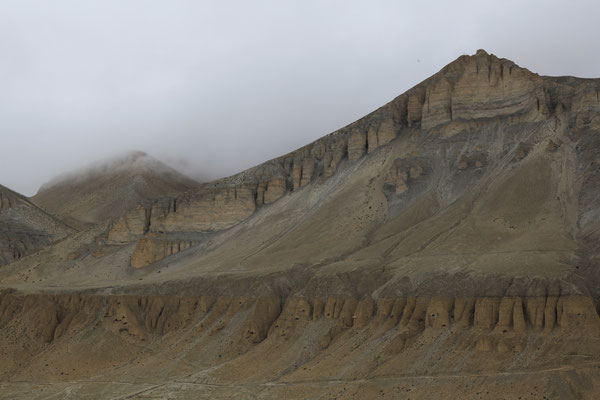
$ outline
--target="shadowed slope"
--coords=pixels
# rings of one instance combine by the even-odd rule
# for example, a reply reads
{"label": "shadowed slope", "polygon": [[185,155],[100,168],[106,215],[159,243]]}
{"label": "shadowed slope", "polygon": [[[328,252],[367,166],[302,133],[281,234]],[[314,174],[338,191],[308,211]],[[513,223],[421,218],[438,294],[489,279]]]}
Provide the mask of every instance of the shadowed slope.
{"label": "shadowed slope", "polygon": [[66,236],[74,230],[40,209],[23,196],[5,187],[0,185],[0,265],[10,263],[36,251],[49,244]]}

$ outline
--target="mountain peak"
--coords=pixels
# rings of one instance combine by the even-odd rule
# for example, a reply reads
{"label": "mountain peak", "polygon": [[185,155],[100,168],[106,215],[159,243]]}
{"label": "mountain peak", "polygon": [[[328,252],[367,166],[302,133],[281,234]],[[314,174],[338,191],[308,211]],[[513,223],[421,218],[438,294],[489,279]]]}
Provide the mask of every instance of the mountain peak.
{"label": "mountain peak", "polygon": [[419,124],[423,128],[432,128],[453,121],[463,121],[505,117],[509,115],[526,114],[536,120],[536,114],[547,115],[548,111],[543,88],[543,80],[539,75],[519,66],[511,60],[501,58],[480,49],[473,55],[463,55],[445,66],[438,72],[398,97],[406,99],[408,114],[408,125]]}
{"label": "mountain peak", "polygon": [[69,224],[79,227],[117,217],[138,202],[146,198],[180,193],[196,187],[198,183],[142,151],[133,151],[94,162],[83,168],[61,174],[42,186],[32,200],[38,205],[49,212],[67,220]]}
{"label": "mountain peak", "polygon": [[185,177],[177,171],[162,162],[142,151],[131,151],[121,154],[96,161],[81,168],[62,173],[41,186],[37,194],[59,186],[70,186],[82,184],[87,181],[115,175],[123,175],[134,176],[144,172],[177,180],[184,178],[191,180]]}

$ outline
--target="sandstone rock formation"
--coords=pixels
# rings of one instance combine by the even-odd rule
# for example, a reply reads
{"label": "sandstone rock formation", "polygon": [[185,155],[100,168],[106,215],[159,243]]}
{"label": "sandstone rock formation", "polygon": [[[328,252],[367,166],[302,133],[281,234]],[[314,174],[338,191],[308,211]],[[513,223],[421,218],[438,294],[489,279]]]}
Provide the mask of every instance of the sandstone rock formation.
{"label": "sandstone rock formation", "polygon": [[139,239],[131,258],[131,266],[138,268],[144,267],[171,255],[176,254],[190,247],[194,244],[194,241],[178,240],[158,239],[151,237],[146,237]]}
{"label": "sandstone rock formation", "polygon": [[[419,298],[381,298],[377,300],[346,297],[315,299],[290,297],[284,302],[275,296],[254,298],[224,297],[214,295],[188,296],[67,294],[49,295],[6,292],[1,295],[0,319],[3,338],[0,343],[1,350],[13,349],[0,368],[0,376],[18,378],[32,375],[65,383],[84,378],[91,371],[102,371],[110,381],[113,363],[132,365],[146,364],[153,366],[177,365],[177,358],[168,352],[178,351],[187,359],[210,360],[213,378],[225,382],[243,382],[254,390],[260,390],[259,381],[278,378],[283,363],[303,361],[303,367],[291,370],[285,380],[293,398],[301,394],[307,378],[316,374],[320,380],[328,382],[359,379],[378,381],[390,376],[392,372],[410,374],[426,373],[439,374],[450,368],[477,368],[480,363],[495,365],[508,357],[519,357],[529,366],[551,362],[561,350],[598,351],[597,337],[600,333],[600,319],[589,297]],[[20,367],[20,360],[32,350],[52,349],[31,360],[25,368]],[[97,389],[92,380],[74,389],[79,393]],[[133,370],[121,374],[120,379],[142,378],[133,366]],[[512,376],[521,384],[527,373],[505,372],[504,376]],[[117,346],[118,352],[111,351],[100,338],[111,336],[111,346]],[[10,340],[16,333],[22,346],[16,352]],[[577,343],[569,343],[572,333],[587,341]],[[542,394],[555,389],[550,385],[536,390]],[[426,361],[430,352],[438,361],[432,365]],[[487,370],[485,382],[494,382],[493,374]],[[156,395],[162,384],[146,388]],[[203,376],[183,367],[187,371],[202,382]],[[152,381],[159,375],[155,366],[149,377]],[[86,332],[86,339],[74,340],[80,332]],[[444,345],[453,348],[453,355],[446,354]],[[137,348],[144,345],[148,354],[141,354]],[[347,363],[358,358],[362,363]],[[311,338],[321,334],[317,342]],[[80,368],[66,368],[77,364]],[[539,306],[543,311],[540,319]]]}
{"label": "sandstone rock formation", "polygon": [[117,221],[109,232],[109,241],[116,243],[132,241],[147,232],[193,232],[219,230],[227,228],[245,219],[253,213],[256,207],[256,198],[250,189],[241,187],[233,187],[231,188],[206,188],[198,189],[195,193],[187,194],[172,198],[161,198],[146,204],[139,204]]}

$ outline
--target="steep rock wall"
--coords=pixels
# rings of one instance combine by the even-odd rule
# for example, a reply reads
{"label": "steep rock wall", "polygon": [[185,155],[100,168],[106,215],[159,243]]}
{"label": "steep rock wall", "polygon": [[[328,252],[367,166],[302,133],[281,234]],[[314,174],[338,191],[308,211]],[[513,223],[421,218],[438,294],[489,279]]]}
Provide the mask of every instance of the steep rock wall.
{"label": "steep rock wall", "polygon": [[[57,380],[83,379],[119,365],[134,365],[152,370],[154,365],[170,365],[174,362],[197,363],[210,370],[218,369],[214,376],[220,379],[273,379],[285,372],[299,379],[336,379],[337,373],[351,380],[363,375],[362,365],[369,368],[369,374],[411,373],[412,360],[424,371],[452,366],[457,371],[477,369],[492,362],[499,368],[507,368],[515,358],[538,357],[539,346],[569,348],[570,354],[587,356],[600,354],[597,344],[600,334],[600,321],[594,299],[583,296],[488,297],[472,298],[423,297],[380,298],[344,296],[318,296],[311,298],[296,296],[231,297],[215,295],[179,296],[85,294],[30,294],[6,291],[0,294],[0,352],[3,356],[0,371],[0,378],[36,375]],[[250,368],[258,362],[264,363],[260,369]],[[457,354],[456,362],[449,354]],[[427,357],[433,351],[435,358]]]}
{"label": "steep rock wall", "polygon": [[136,239],[147,232],[198,232],[225,229],[245,219],[254,212],[256,206],[254,194],[251,190],[245,187],[239,188],[208,188],[192,194],[188,194],[173,198],[163,198],[151,201],[147,204],[139,204],[131,211],[115,222],[108,234],[108,241],[114,243],[125,243]]}
{"label": "steep rock wall", "polygon": [[176,254],[194,245],[197,242],[188,240],[179,240],[159,239],[151,237],[145,237],[138,240],[131,258],[131,266],[135,268],[141,268],[163,259],[171,255]]}
{"label": "steep rock wall", "polygon": [[464,56],[446,67],[427,87],[423,103],[421,127],[430,128],[454,120],[473,120],[485,118],[492,118],[534,111],[544,115],[548,115],[547,100],[543,87],[542,78],[525,69],[519,67],[509,60],[500,59],[481,50],[473,57]]}
{"label": "steep rock wall", "polygon": [[123,332],[140,339],[175,331],[204,316],[211,311],[222,314],[249,310],[242,334],[257,344],[271,334],[285,335],[286,329],[300,321],[335,320],[340,326],[362,328],[372,323],[390,329],[397,327],[411,334],[416,334],[426,329],[473,329],[481,333],[525,333],[529,331],[549,332],[555,329],[600,337],[600,320],[594,299],[587,296],[563,296],[452,298],[432,297],[384,298],[377,299],[333,296],[309,298],[290,296],[283,299],[277,296],[255,297],[187,296],[71,294],[27,294],[16,292],[3,292],[0,297],[0,320],[5,328],[15,322],[28,331],[27,335],[48,343],[75,328],[75,321],[112,324],[116,332]]}

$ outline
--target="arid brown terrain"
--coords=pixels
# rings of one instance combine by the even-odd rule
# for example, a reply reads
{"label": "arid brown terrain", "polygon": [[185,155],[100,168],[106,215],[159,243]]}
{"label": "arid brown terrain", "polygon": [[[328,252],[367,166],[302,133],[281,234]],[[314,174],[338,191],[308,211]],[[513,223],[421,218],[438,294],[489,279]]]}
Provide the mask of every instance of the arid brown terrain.
{"label": "arid brown terrain", "polygon": [[555,399],[600,398],[600,79],[540,76],[480,49],[474,56],[461,56],[442,70],[365,117],[306,146],[228,178],[200,185],[140,152],[52,181],[30,200],[0,186],[0,398],[152,399],[245,398]]}

